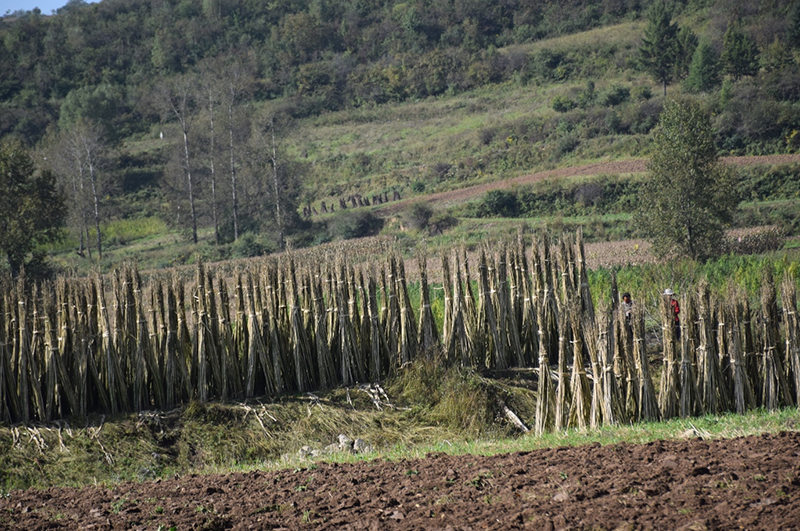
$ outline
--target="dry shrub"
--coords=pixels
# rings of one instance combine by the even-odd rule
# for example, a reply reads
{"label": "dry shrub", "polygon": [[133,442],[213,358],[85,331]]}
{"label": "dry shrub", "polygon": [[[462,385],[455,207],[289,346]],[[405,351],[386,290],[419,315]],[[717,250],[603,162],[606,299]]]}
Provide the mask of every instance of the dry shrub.
{"label": "dry shrub", "polygon": [[492,430],[495,416],[495,400],[493,400],[494,391],[477,372],[474,368],[452,367],[447,373],[441,384],[441,393],[439,402],[432,407],[431,414],[432,420],[443,423],[453,429],[461,429],[467,434],[476,436]]}
{"label": "dry shrub", "polygon": [[396,397],[402,403],[410,405],[431,406],[439,402],[442,389],[440,385],[447,371],[444,365],[438,360],[423,357],[396,370],[395,376],[387,386],[387,390],[391,396]]}
{"label": "dry shrub", "polygon": [[434,423],[470,436],[475,436],[495,430],[501,425],[493,421],[498,415],[498,388],[490,381],[485,379],[473,368],[453,366],[446,368],[440,360],[418,359],[398,370],[396,378],[386,387],[390,394],[398,396],[398,402],[424,413]]}

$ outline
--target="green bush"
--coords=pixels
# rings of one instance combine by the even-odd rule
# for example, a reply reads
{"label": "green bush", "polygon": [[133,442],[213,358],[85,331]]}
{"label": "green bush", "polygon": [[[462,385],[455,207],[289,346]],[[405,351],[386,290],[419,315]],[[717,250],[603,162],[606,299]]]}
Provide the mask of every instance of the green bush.
{"label": "green bush", "polygon": [[536,79],[542,82],[548,82],[560,80],[560,75],[564,73],[564,62],[565,58],[563,54],[559,52],[555,52],[549,49],[544,48],[532,55],[529,61],[528,66],[529,70]]}
{"label": "green bush", "polygon": [[495,128],[491,127],[481,128],[478,132],[478,140],[481,145],[489,145],[493,140],[497,132]]}
{"label": "green bush", "polygon": [[567,112],[575,108],[577,104],[570,98],[566,96],[562,95],[558,95],[553,98],[551,105],[554,111],[563,113]]}
{"label": "green bush", "polygon": [[645,101],[649,100],[652,96],[652,91],[651,87],[647,86],[638,86],[633,88],[631,92],[631,96],[634,100],[639,101]]}
{"label": "green bush", "polygon": [[559,156],[564,155],[570,153],[576,149],[580,143],[579,138],[574,134],[568,134],[559,139],[556,145],[556,155]]}
{"label": "green bush", "polygon": [[800,209],[800,200],[783,200],[764,203],[741,205],[734,214],[733,225],[737,227],[748,227],[769,224],[779,226],[784,233],[791,236],[800,234],[800,217],[798,213]]}
{"label": "green bush", "polygon": [[623,132],[623,126],[622,121],[620,117],[617,113],[612,111],[606,114],[604,121],[604,125],[607,131],[612,134],[618,134]]}
{"label": "green bush", "polygon": [[407,225],[413,229],[418,230],[422,230],[428,227],[429,222],[434,213],[433,209],[428,202],[421,200],[414,202],[408,206],[404,213],[403,217]]}
{"label": "green bush", "polygon": [[580,108],[585,109],[593,105],[596,97],[595,90],[595,85],[594,81],[589,80],[586,84],[584,90],[578,95],[577,100],[577,104]]}
{"label": "green bush", "polygon": [[428,230],[430,235],[440,234],[449,229],[455,227],[458,223],[458,219],[450,213],[445,211],[440,211],[431,217],[428,224]]}
{"label": "green bush", "polygon": [[631,88],[619,85],[612,85],[600,93],[597,99],[598,103],[602,106],[615,106],[630,100],[630,89]]}
{"label": "green bush", "polygon": [[641,184],[641,179],[627,177],[623,178],[602,175],[593,178],[568,181],[559,180],[544,181],[521,187],[513,191],[507,190],[494,190],[486,193],[480,202],[465,206],[461,213],[466,217],[490,217],[494,216],[509,217],[545,217],[560,214],[566,216],[582,216],[600,214],[622,214],[634,211],[636,206]]}
{"label": "green bush", "polygon": [[232,254],[236,257],[245,258],[261,256],[275,250],[274,248],[266,243],[263,239],[258,237],[252,233],[246,233],[231,245],[232,249]]}
{"label": "green bush", "polygon": [[328,223],[328,232],[333,238],[350,239],[376,235],[381,229],[383,225],[383,219],[376,216],[371,211],[365,210],[340,210],[336,214]]}
{"label": "green bush", "polygon": [[487,217],[497,216],[502,217],[517,217],[519,214],[519,203],[515,193],[507,190],[491,190],[484,195],[481,209]]}
{"label": "green bush", "polygon": [[741,198],[764,201],[800,198],[800,164],[789,164],[769,167],[757,166],[740,169],[741,178],[738,193]]}

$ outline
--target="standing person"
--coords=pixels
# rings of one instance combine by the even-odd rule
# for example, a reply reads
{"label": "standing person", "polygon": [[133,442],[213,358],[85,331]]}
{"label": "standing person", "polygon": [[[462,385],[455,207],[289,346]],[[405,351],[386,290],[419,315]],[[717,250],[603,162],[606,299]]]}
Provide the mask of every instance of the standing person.
{"label": "standing person", "polygon": [[631,296],[629,292],[625,292],[622,297],[623,301],[622,306],[625,313],[626,320],[630,321],[632,309],[632,301]]}
{"label": "standing person", "polygon": [[680,309],[678,301],[674,297],[674,293],[672,289],[668,288],[664,291],[663,295],[671,298],[670,303],[674,320],[675,336],[676,340],[680,340],[681,331],[680,330],[680,316],[679,318]]}
{"label": "standing person", "polygon": [[622,298],[622,309],[625,316],[625,320],[626,328],[629,333],[632,332],[631,323],[632,305],[632,301],[631,296],[629,292],[624,292]]}

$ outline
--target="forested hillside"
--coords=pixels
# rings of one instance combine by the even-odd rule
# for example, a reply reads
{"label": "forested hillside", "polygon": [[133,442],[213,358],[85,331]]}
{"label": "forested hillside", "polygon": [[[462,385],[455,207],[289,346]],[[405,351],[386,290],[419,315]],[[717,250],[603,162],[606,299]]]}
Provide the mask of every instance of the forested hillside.
{"label": "forested hillside", "polygon": [[[800,4],[788,0],[760,1],[697,0],[664,4],[638,0],[502,1],[285,0],[267,3],[247,0],[108,0],[89,5],[74,0],[52,17],[35,11],[7,13],[0,23],[0,138],[15,138],[32,151],[38,166],[54,172],[69,207],[69,236],[60,249],[76,250],[88,262],[97,261],[107,245],[124,246],[129,240],[176,229],[191,243],[237,244],[209,257],[256,254],[281,247],[288,237],[298,246],[378,231],[382,220],[365,209],[343,217],[341,206],[359,206],[499,179],[537,169],[591,160],[648,156],[648,134],[657,122],[666,94],[694,93],[711,111],[721,154],[791,153],[800,149]],[[483,204],[457,214],[498,215]],[[783,191],[761,191],[761,198],[788,199]]]}
{"label": "forested hillside", "polygon": [[94,96],[93,118],[112,120],[117,137],[148,129],[152,111],[144,103],[153,85],[175,74],[201,71],[213,61],[236,57],[245,64],[255,83],[247,99],[293,98],[295,118],[353,106],[426,97],[508,79],[512,73],[531,77],[525,56],[497,54],[497,48],[575,32],[638,16],[639,1],[596,2],[579,0],[567,5],[553,1],[538,2],[532,7],[520,1],[494,2],[462,1],[455,2],[313,1],[260,2],[217,0],[189,1],[105,0],[92,6],[74,0],[52,17],[33,12],[11,14],[3,22],[2,98],[9,113],[0,130],[3,135],[14,132],[33,142],[40,140],[49,124],[61,121],[65,111],[72,119],[83,102]]}

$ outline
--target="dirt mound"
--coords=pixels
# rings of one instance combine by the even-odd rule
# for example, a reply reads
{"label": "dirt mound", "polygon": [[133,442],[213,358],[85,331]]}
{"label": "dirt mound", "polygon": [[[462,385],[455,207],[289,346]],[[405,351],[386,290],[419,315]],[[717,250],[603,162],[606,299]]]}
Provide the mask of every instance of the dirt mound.
{"label": "dirt mound", "polygon": [[[632,159],[597,163],[580,166],[550,170],[463,188],[454,190],[427,195],[422,198],[430,203],[445,207],[470,200],[491,190],[508,188],[540,181],[547,179],[606,174],[612,175],[641,173],[646,171],[647,159]],[[722,162],[738,166],[785,164],[800,162],[800,154],[786,154],[782,155],[722,157]],[[400,212],[412,201],[421,199],[418,197],[396,202],[375,210],[382,215],[390,215]]]}
{"label": "dirt mound", "polygon": [[0,528],[34,530],[51,529],[230,529],[363,529],[368,530],[455,529],[745,529],[754,530],[799,529],[800,515],[800,432],[786,432],[778,434],[725,440],[658,441],[644,445],[621,444],[547,449],[488,457],[432,455],[425,459],[394,462],[377,461],[354,464],[311,464],[307,469],[185,477],[180,479],[99,487],[18,491],[0,499]]}

